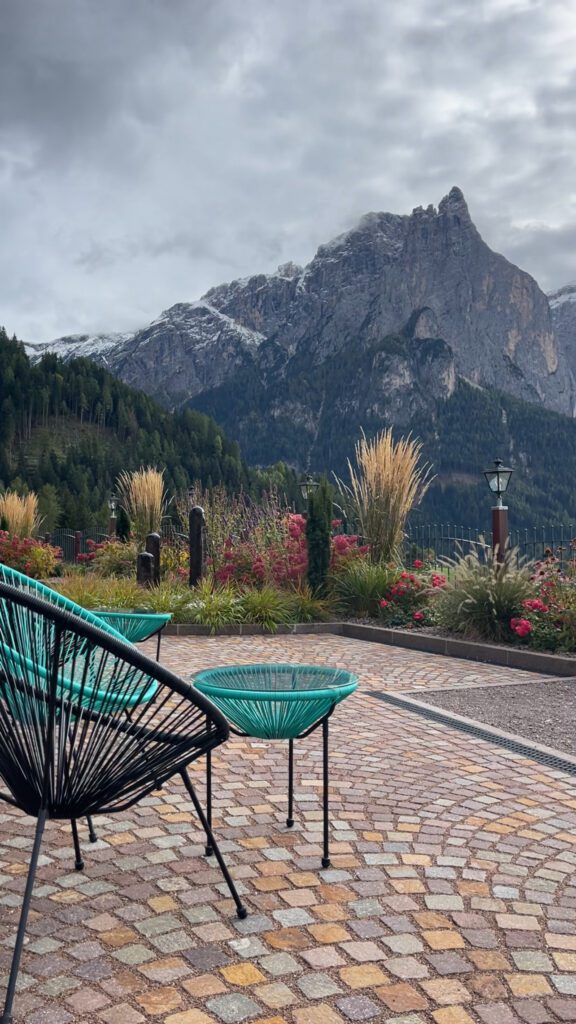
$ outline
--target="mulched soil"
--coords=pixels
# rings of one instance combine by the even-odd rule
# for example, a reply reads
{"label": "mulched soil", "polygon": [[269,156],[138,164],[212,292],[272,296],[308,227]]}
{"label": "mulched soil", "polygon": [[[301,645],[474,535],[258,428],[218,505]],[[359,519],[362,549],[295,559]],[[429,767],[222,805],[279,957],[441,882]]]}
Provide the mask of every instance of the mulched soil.
{"label": "mulched soil", "polygon": [[[503,730],[576,756],[576,677],[560,679],[543,679],[527,684],[493,685],[462,690],[426,691],[425,702]],[[418,699],[422,701],[423,695],[418,692]]]}

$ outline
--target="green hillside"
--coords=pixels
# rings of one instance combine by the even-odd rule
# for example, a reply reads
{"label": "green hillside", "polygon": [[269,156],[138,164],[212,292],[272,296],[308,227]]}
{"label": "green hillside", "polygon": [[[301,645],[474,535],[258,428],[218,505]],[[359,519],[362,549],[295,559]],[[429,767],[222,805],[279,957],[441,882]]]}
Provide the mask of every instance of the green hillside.
{"label": "green hillside", "polygon": [[[0,328],[0,486],[28,487],[39,492],[48,529],[59,524],[79,529],[107,522],[107,501],[119,472],[149,464],[164,468],[169,493],[184,491],[194,479],[206,485],[222,483],[231,490],[257,491],[268,483],[268,476],[249,469],[241,458],[238,443],[228,441],[222,430],[207,416],[191,409],[171,414],[143,393],[128,387],[88,360],[78,359],[65,364],[56,356],[48,354],[32,365],[21,344]],[[293,496],[297,484],[293,473],[278,466],[276,481]]]}

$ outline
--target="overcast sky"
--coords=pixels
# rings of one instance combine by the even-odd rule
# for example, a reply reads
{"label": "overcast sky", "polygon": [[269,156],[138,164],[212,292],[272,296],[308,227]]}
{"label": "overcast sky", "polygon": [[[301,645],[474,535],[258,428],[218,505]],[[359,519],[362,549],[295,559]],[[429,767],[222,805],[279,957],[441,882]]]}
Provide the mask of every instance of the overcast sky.
{"label": "overcast sky", "polygon": [[576,2],[570,0],[20,0],[0,0],[0,323],[26,340],[46,340],[65,333],[132,329],[145,324],[176,301],[192,301],[211,286],[251,273],[269,272],[288,259],[307,263],[318,247],[374,209],[408,214],[415,205],[437,204],[454,183],[463,189],[473,218],[488,244],[533,274],[546,291],[576,279]]}

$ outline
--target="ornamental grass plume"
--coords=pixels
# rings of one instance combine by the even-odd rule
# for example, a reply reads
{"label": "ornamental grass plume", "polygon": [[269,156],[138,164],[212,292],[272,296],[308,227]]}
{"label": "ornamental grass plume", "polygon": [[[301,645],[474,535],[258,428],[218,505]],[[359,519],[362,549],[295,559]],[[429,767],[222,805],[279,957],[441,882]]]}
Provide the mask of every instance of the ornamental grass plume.
{"label": "ornamental grass plume", "polygon": [[163,517],[169,504],[165,490],[163,472],[152,467],[142,468],[132,472],[124,471],[119,475],[116,486],[119,497],[119,504],[129,518],[132,532],[138,544],[143,544],[147,535],[151,532],[160,532]]}
{"label": "ornamental grass plume", "polygon": [[364,433],[355,446],[356,469],[348,459],[350,486],[337,481],[353,510],[363,541],[370,546],[370,558],[374,563],[398,560],[408,515],[411,509],[420,503],[433,479],[430,465],[421,461],[422,443],[410,436],[395,441],[390,427],[369,440]]}
{"label": "ornamental grass plume", "polygon": [[30,492],[22,497],[14,491],[7,490],[0,497],[0,524],[11,536],[15,536],[21,539],[31,537],[39,531],[41,524],[41,519],[38,506],[38,498],[35,492]]}

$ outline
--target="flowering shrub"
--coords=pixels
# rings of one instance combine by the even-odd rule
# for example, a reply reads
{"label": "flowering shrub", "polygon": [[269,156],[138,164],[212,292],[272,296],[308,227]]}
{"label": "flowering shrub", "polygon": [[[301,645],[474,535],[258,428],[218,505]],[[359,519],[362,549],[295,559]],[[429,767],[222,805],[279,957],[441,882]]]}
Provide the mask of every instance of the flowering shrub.
{"label": "flowering shrub", "polygon": [[[215,580],[221,584],[235,582],[242,586],[291,588],[305,585],[308,561],[306,538],[306,519],[300,514],[287,514],[277,526],[275,537],[263,537],[256,527],[245,541],[236,542],[230,536],[225,539],[223,548],[218,557],[210,560],[213,567]],[[330,570],[337,570],[352,560],[365,554],[367,547],[358,546],[358,537],[339,534],[332,537]]]}
{"label": "flowering shrub", "polygon": [[407,625],[424,626],[433,621],[433,608],[430,604],[432,592],[440,589],[446,585],[446,576],[436,572],[429,574],[424,570],[424,563],[416,558],[412,563],[417,573],[403,570],[387,591],[380,603],[380,615],[387,625]]}
{"label": "flowering shrub", "polygon": [[88,570],[93,570],[103,576],[118,576],[127,577],[135,575],[137,551],[136,541],[123,541],[115,538],[97,542],[91,539],[87,540],[87,552],[79,555],[77,561]]}
{"label": "flowering shrub", "polygon": [[34,578],[39,579],[51,577],[55,572],[62,553],[60,549],[33,538],[20,538],[10,534],[6,531],[0,531],[0,561],[7,566]]}
{"label": "flowering shrub", "polygon": [[532,580],[537,593],[537,597],[526,599],[523,603],[525,618],[511,620],[510,627],[515,636],[526,640],[529,645],[535,649],[576,651],[576,567],[574,561],[570,561],[563,572],[559,560],[549,549],[544,559],[535,565]]}

